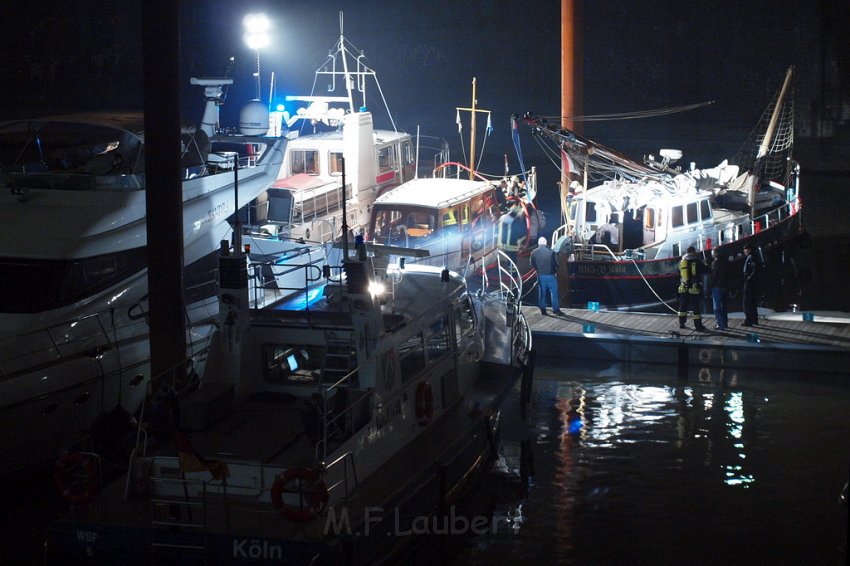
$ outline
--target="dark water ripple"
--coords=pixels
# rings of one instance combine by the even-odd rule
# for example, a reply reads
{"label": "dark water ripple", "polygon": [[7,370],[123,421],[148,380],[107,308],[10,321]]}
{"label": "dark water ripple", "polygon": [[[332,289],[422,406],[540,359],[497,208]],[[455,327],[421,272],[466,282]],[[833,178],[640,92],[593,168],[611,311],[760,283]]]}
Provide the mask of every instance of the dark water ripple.
{"label": "dark water ripple", "polygon": [[[838,504],[838,493],[847,476],[850,457],[850,383],[821,382],[814,376],[738,375],[735,387],[710,380],[682,382],[658,369],[641,370],[617,368],[618,378],[610,379],[610,368],[600,373],[550,368],[538,369],[529,421],[523,423],[506,408],[503,460],[488,480],[498,532],[468,538],[465,546],[457,552],[454,564],[656,564],[844,564],[847,511]],[[534,472],[527,484],[520,478],[520,442],[524,439],[532,440]]]}

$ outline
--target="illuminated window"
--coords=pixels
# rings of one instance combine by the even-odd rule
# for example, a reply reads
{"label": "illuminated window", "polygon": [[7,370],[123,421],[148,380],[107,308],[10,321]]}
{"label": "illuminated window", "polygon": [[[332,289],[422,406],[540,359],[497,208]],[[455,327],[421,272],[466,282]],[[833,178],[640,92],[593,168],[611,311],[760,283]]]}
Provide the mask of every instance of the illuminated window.
{"label": "illuminated window", "polygon": [[647,229],[651,229],[655,228],[656,224],[656,210],[652,208],[647,208],[644,212],[644,225]]}
{"label": "illuminated window", "polygon": [[316,175],[319,173],[318,164],[318,150],[293,150],[290,155],[290,174],[296,174],[305,173],[311,175]]}
{"label": "illuminated window", "polygon": [[378,150],[378,157],[379,171],[384,172],[394,170],[396,166],[395,154],[392,147],[388,146]]}
{"label": "illuminated window", "polygon": [[329,153],[329,164],[330,174],[333,176],[339,176],[342,174],[343,164],[343,152],[333,152],[333,151]]}

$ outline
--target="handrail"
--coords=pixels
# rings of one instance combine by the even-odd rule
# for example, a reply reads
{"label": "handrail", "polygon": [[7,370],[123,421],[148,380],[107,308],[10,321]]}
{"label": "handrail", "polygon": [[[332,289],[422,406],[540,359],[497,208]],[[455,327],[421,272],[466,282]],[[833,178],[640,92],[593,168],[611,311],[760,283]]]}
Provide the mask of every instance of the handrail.
{"label": "handrail", "polygon": [[[348,460],[350,460],[354,484],[351,489],[356,488],[359,484],[359,480],[357,476],[356,465],[356,461],[352,452],[348,451],[340,455],[333,461],[324,466],[324,474],[327,475],[327,472],[335,466],[341,461],[343,462],[343,478],[342,482],[344,487],[346,500],[349,497],[351,490],[348,485],[348,466],[344,463]],[[328,486],[328,492],[330,492],[339,485],[339,481],[338,483]]]}

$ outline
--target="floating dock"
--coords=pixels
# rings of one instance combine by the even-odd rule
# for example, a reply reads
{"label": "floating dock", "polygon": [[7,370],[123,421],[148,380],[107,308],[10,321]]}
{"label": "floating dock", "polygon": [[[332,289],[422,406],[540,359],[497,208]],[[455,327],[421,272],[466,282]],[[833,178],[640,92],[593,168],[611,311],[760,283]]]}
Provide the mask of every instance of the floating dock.
{"label": "floating dock", "polygon": [[532,331],[534,348],[538,355],[566,360],[595,360],[640,363],[659,363],[676,365],[682,373],[694,368],[724,368],[850,374],[850,314],[834,312],[798,312],[776,313],[760,309],[759,323],[753,327],[743,327],[743,313],[729,313],[729,327],[725,330],[713,330],[716,321],[712,315],[702,315],[705,331],[696,331],[690,316],[685,329],[679,329],[677,315],[578,309],[562,309],[563,315],[555,315],[548,309],[548,316],[541,315],[539,308],[525,305],[522,309]]}

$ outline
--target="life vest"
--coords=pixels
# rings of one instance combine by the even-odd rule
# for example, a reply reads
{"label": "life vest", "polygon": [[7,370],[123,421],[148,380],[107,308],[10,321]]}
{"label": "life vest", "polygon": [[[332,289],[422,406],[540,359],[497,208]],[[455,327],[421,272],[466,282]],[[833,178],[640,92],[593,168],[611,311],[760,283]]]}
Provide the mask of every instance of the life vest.
{"label": "life vest", "polygon": [[699,271],[699,262],[688,254],[681,259],[679,267],[681,277],[678,292],[681,293],[700,294],[702,291],[702,282]]}

